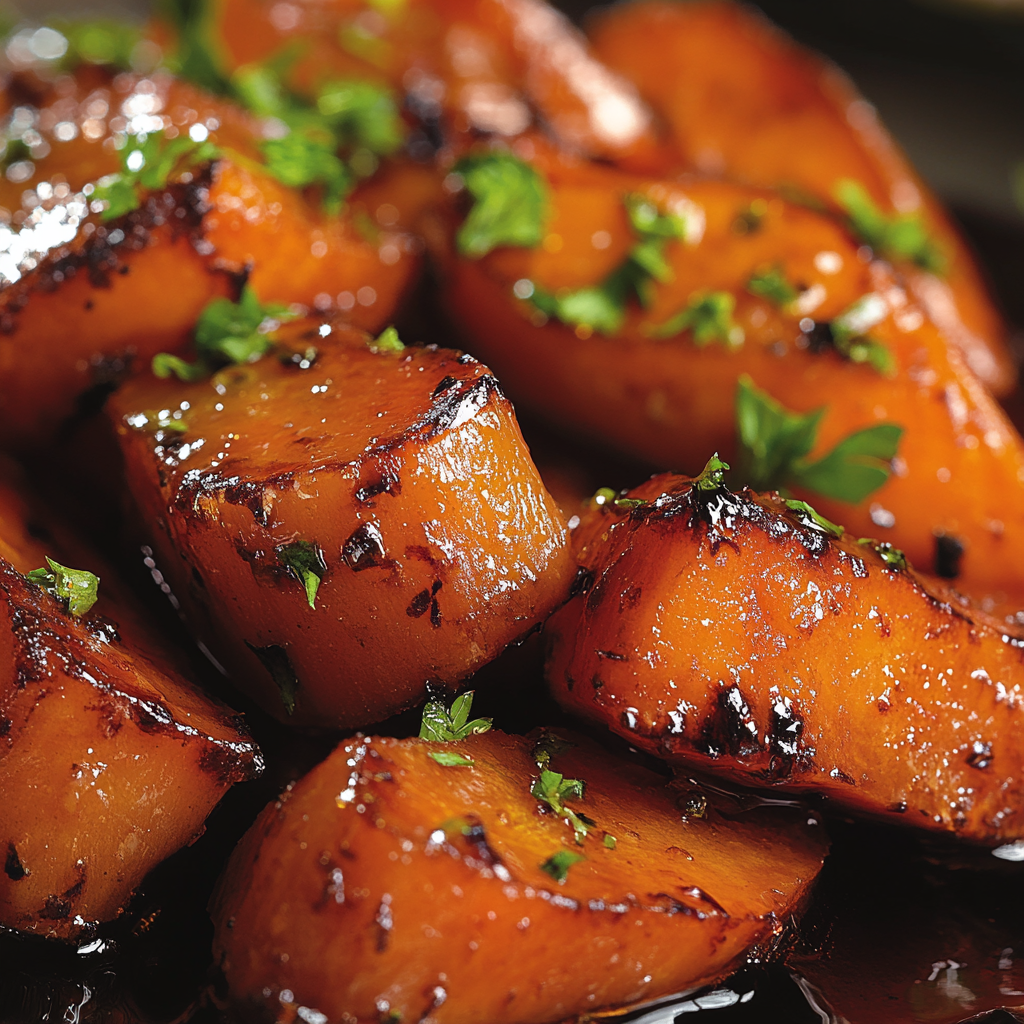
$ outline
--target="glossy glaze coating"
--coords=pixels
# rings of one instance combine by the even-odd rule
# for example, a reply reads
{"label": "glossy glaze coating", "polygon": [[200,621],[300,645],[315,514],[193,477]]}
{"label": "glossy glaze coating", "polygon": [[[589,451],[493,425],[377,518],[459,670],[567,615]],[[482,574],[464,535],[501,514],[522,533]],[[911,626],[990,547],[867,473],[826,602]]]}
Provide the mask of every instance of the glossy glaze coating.
{"label": "glossy glaze coating", "polygon": [[[44,545],[29,533],[32,511],[4,469],[0,489],[0,747],[0,858],[0,925],[45,936],[73,938],[118,915],[146,873],[202,832],[204,820],[232,783],[255,777],[263,763],[239,716],[199,692],[177,672],[177,659],[151,634],[120,595],[111,574],[91,557],[83,564],[80,550],[69,555],[51,539]],[[101,574],[100,601],[84,618],[72,618],[58,602],[20,574],[45,564],[45,553]]]}
{"label": "glossy glaze coating", "polygon": [[[382,219],[383,201],[373,182],[354,193],[343,216],[327,216],[316,199],[285,187],[263,172],[257,155],[262,127],[242,111],[164,74],[107,78],[86,67],[78,75],[41,83],[27,72],[8,86],[8,103],[23,92],[32,100],[11,109],[7,121],[29,139],[39,138],[39,161],[28,161],[27,178],[15,186],[3,178],[0,201],[6,203],[8,229],[0,227],[0,436],[9,444],[28,445],[53,432],[92,388],[108,388],[161,351],[184,352],[199,313],[212,298],[235,294],[246,279],[262,301],[341,310],[355,325],[375,331],[387,324],[419,267],[419,245],[401,227],[412,218],[404,199],[392,196]],[[173,138],[197,127],[223,149],[220,160],[184,171],[168,189],[149,195],[139,210],[105,223],[80,190],[91,180],[118,170],[125,133],[161,130]],[[399,195],[410,194],[413,207],[422,203],[424,172],[399,175]]]}
{"label": "glossy glaze coating", "polygon": [[805,50],[747,6],[729,2],[674,3],[652,0],[620,5],[595,20],[590,35],[598,57],[635,84],[664,122],[676,153],[676,166],[755,185],[803,193],[836,210],[835,187],[844,179],[859,180],[881,209],[891,214],[920,213],[949,263],[941,277],[901,262],[913,295],[951,340],[960,347],[970,368],[997,394],[1008,394],[1016,383],[1016,365],[1006,343],[1006,331],[967,246],[934,196],[914,171],[869,104],[839,69]]}
{"label": "glossy glaze coating", "polygon": [[328,79],[356,75],[387,82],[408,95],[408,108],[424,125],[423,143],[437,145],[436,131],[441,124],[455,149],[480,132],[513,138],[534,123],[535,113],[565,147],[597,157],[648,161],[656,148],[651,117],[632,86],[594,59],[584,37],[557,10],[538,0],[416,0],[388,7],[339,0],[281,8],[268,0],[218,0],[215,20],[231,67],[262,61],[298,43],[303,54],[291,73],[297,87],[313,91]]}
{"label": "glossy glaze coating", "polygon": [[629,493],[649,502],[628,514],[591,510],[574,534],[574,547],[588,574],[582,593],[551,619],[547,673],[558,700],[567,708],[605,724],[635,745],[677,764],[706,769],[749,785],[823,794],[842,808],[994,845],[1024,835],[1024,742],[1021,738],[1024,641],[908,569],[892,570],[872,549],[848,536],[839,541],[787,509],[778,497],[691,490],[688,479],[664,474]]}
{"label": "glossy glaze coating", "polygon": [[[966,547],[957,584],[975,597],[1020,607],[1024,602],[1024,516],[1024,444],[988,392],[910,296],[888,264],[861,260],[856,242],[829,216],[789,203],[771,193],[722,182],[686,178],[674,183],[654,182],[564,160],[537,143],[536,162],[546,173],[554,191],[548,238],[537,250],[502,248],[475,262],[445,253],[447,306],[466,332],[468,348],[495,368],[514,399],[556,422],[589,433],[661,467],[696,473],[714,450],[730,461],[735,449],[735,397],[737,381],[744,373],[789,410],[806,412],[826,406],[816,453],[826,452],[852,431],[890,421],[904,427],[896,470],[885,485],[856,507],[810,495],[817,508],[858,535],[876,535],[899,546],[924,570],[935,566],[937,534],[954,534]],[[514,282],[525,279],[552,291],[595,284],[620,262],[634,241],[620,199],[635,190],[688,209],[700,232],[691,244],[672,243],[665,252],[674,280],[656,287],[651,308],[629,307],[622,330],[611,338],[545,320],[529,303],[514,298]],[[813,330],[866,296],[877,296],[883,317],[869,332],[890,350],[896,371],[889,376],[815,344]],[[728,292],[736,298],[735,322],[743,330],[744,342],[735,349],[717,341],[698,348],[688,332],[660,341],[649,334],[685,306],[693,294],[707,290]],[[752,273],[776,265],[803,290],[795,308],[783,311],[746,291]],[[738,220],[755,199],[767,204],[757,230],[737,229]],[[594,247],[601,231],[606,247]]]}
{"label": "glossy glaze coating", "polygon": [[[110,408],[125,454],[128,484],[155,539],[164,573],[194,612],[193,625],[232,667],[236,682],[282,720],[313,726],[357,726],[379,721],[424,699],[427,684],[450,687],[536,625],[567,596],[574,570],[563,519],[534,469],[510,406],[486,366],[449,350],[411,349],[395,354],[370,352],[365,336],[338,328],[322,338],[316,321],[293,325],[286,336],[300,353],[313,344],[320,353],[308,367],[270,357],[190,386],[142,375],[112,398]],[[312,610],[300,583],[279,560],[278,549],[299,540],[316,545],[327,567]],[[158,410],[184,410],[185,433],[154,432],[144,421]],[[299,685],[291,715],[266,666],[293,673]]]}
{"label": "glossy glaze coating", "polygon": [[[819,868],[826,849],[822,826],[798,807],[747,809],[693,787],[668,788],[662,779],[569,734],[573,747],[552,757],[551,770],[586,783],[584,798],[571,804],[598,824],[579,846],[569,825],[529,792],[541,772],[530,754],[536,739],[489,732],[455,745],[360,737],[349,741],[266,810],[233,854],[214,905],[215,943],[236,1006],[273,1011],[283,1002],[317,1011],[331,1020],[430,1019],[442,1024],[537,1024],[677,992],[723,976],[749,946],[770,939],[799,902]],[[561,884],[539,867],[557,850],[582,854]],[[428,754],[452,750],[473,758],[472,767],[441,767]],[[616,837],[613,850],[603,843],[606,833]]]}

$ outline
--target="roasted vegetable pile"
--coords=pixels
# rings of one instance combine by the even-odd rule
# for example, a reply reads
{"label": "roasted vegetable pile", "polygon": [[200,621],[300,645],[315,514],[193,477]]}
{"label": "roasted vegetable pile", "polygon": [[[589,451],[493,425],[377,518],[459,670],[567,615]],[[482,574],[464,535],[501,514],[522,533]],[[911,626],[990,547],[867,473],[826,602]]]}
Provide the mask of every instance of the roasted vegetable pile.
{"label": "roasted vegetable pile", "polygon": [[[738,4],[636,0],[603,12],[584,36],[541,0],[180,0],[143,28],[100,21],[17,27],[6,41],[0,207],[0,604],[0,955],[0,1020],[237,1021],[319,1024],[549,1024],[619,1015],[650,1022],[747,1003],[768,1020],[780,983],[813,1019],[950,1021],[1024,1001],[1013,963],[1013,911],[914,914],[929,884],[993,906],[1024,851],[1024,441],[999,404],[1018,386],[1004,327],[958,231],[845,77]],[[895,910],[874,940],[862,906],[876,895]],[[901,958],[915,942],[933,958],[923,979]],[[913,882],[879,884],[888,853]]]}

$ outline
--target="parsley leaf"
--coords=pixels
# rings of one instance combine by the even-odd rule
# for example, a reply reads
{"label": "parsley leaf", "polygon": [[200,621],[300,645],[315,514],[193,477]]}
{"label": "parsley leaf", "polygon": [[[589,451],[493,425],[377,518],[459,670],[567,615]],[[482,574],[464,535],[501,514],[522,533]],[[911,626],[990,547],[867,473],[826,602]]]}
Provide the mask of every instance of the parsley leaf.
{"label": "parsley leaf", "polygon": [[365,80],[350,79],[331,82],[320,91],[316,105],[317,110],[333,128],[342,146],[361,147],[376,155],[390,155],[400,148],[404,139],[405,129],[392,94],[387,90]]}
{"label": "parsley leaf", "polygon": [[144,38],[139,26],[126,22],[112,19],[99,18],[75,20],[55,19],[50,22],[50,26],[61,33],[67,41],[68,49],[60,60],[60,67],[71,72],[81,64],[111,67],[123,71],[132,70],[143,52]]}
{"label": "parsley leaf", "polygon": [[777,264],[754,273],[749,279],[746,286],[748,292],[767,301],[780,308],[787,306],[799,297],[798,291],[788,280],[781,265]]}
{"label": "parsley leaf", "polygon": [[201,313],[195,329],[195,345],[199,360],[191,364],[169,353],[158,353],[152,360],[152,371],[157,377],[166,378],[173,374],[183,381],[195,381],[207,376],[219,366],[255,362],[274,346],[270,331],[277,322],[295,316],[288,308],[278,304],[262,304],[252,289],[246,284],[237,303],[225,298],[219,298],[210,302]]}
{"label": "parsley leaf", "polygon": [[732,349],[744,344],[744,331],[732,319],[736,299],[730,292],[715,292],[697,292],[692,295],[686,307],[667,321],[650,331],[650,336],[656,338],[671,338],[688,329],[692,333],[694,344],[698,347],[703,347],[714,341],[719,341]]}
{"label": "parsley leaf", "polygon": [[920,213],[887,215],[881,211],[862,184],[854,179],[842,179],[835,188],[834,197],[847,215],[851,229],[859,238],[882,256],[893,259],[905,259],[932,273],[939,274],[944,272],[947,261],[945,255],[926,230]]}
{"label": "parsley leaf", "polygon": [[724,475],[731,467],[719,458],[716,452],[709,460],[702,471],[692,482],[693,489],[704,492],[712,492],[721,489],[724,485]]}
{"label": "parsley leaf", "polygon": [[889,461],[896,455],[903,428],[894,424],[880,424],[852,433],[821,458],[810,463],[806,458],[816,443],[819,426],[826,411],[825,406],[806,414],[792,413],[756,387],[748,376],[739,379],[736,398],[737,432],[741,451],[740,478],[756,490],[778,489],[789,485],[798,486],[826,497],[854,504],[859,503],[885,483],[890,473]]}
{"label": "parsley leaf", "polygon": [[564,818],[573,828],[577,843],[582,843],[589,830],[595,823],[585,815],[580,814],[565,806],[564,801],[571,799],[583,799],[585,785],[581,780],[565,779],[560,773],[554,772],[546,768],[542,768],[540,777],[534,784],[531,790],[533,796],[550,807],[555,813]]}
{"label": "parsley leaf", "polygon": [[168,68],[182,78],[218,95],[231,95],[230,83],[223,70],[224,63],[218,50],[214,0],[159,0],[157,7],[160,14],[169,22],[176,32],[176,51],[167,59]]}
{"label": "parsley leaf", "polygon": [[617,840],[612,834],[605,834],[603,841],[603,845],[608,849],[613,850],[617,848]]}
{"label": "parsley leaf", "polygon": [[281,563],[286,566],[304,587],[308,603],[311,609],[315,609],[315,601],[319,586],[327,570],[327,566],[322,551],[316,544],[306,541],[299,541],[280,546],[275,549]]}
{"label": "parsley leaf", "polygon": [[537,170],[508,152],[500,151],[465,157],[456,164],[453,170],[462,177],[466,188],[474,200],[473,206],[459,230],[456,239],[459,253],[472,259],[478,259],[500,246],[536,247],[542,242],[549,205],[549,193],[547,183]]}
{"label": "parsley leaf", "polygon": [[540,869],[550,876],[559,884],[563,884],[567,877],[569,869],[578,862],[587,859],[582,855],[566,848],[558,851],[540,865]]}
{"label": "parsley leaf", "polygon": [[405,346],[400,339],[397,329],[393,326],[389,326],[375,339],[370,340],[368,343],[370,350],[375,353],[398,353],[404,351]]}
{"label": "parsley leaf", "polygon": [[888,542],[877,542],[870,538],[862,538],[857,542],[861,545],[871,546],[881,558],[886,567],[893,571],[900,571],[907,568],[907,561],[904,552]]}
{"label": "parsley leaf", "polygon": [[492,718],[480,718],[470,721],[469,716],[472,706],[474,691],[468,691],[455,699],[449,711],[441,701],[429,700],[425,706],[418,738],[440,742],[458,742],[472,735],[490,731],[492,724]]}
{"label": "parsley leaf", "polygon": [[829,326],[834,347],[839,354],[854,362],[865,362],[884,375],[889,376],[895,372],[895,363],[891,351],[881,342],[868,336],[868,331],[882,321],[888,314],[886,303],[879,295],[873,293],[862,297],[831,321]]}
{"label": "parsley leaf", "polygon": [[551,758],[567,751],[574,745],[554,734],[544,733],[533,747],[532,757],[538,767],[547,768],[550,762]]}
{"label": "parsley leaf", "polygon": [[26,579],[38,585],[56,598],[64,603],[69,613],[74,616],[80,616],[86,614],[96,602],[98,597],[99,577],[85,570],[77,570],[61,565],[46,555],[47,568],[39,568],[26,573]]}
{"label": "parsley leaf", "polygon": [[328,213],[337,213],[341,208],[342,201],[354,184],[354,175],[337,154],[337,145],[333,135],[294,130],[280,138],[265,140],[261,146],[267,172],[287,187],[302,188],[316,185],[321,187],[323,194],[323,206]]}
{"label": "parsley leaf", "polygon": [[100,216],[106,222],[134,211],[142,204],[142,190],[151,191],[165,188],[173,174],[182,172],[189,167],[210,161],[218,155],[218,149],[209,141],[197,142],[185,134],[169,140],[162,131],[130,135],[121,155],[122,172],[103,177],[93,187],[90,197],[91,202],[100,201],[106,204]]}
{"label": "parsley leaf", "polygon": [[442,751],[438,752],[429,752],[429,756],[440,765],[446,767],[472,766],[476,763],[472,758],[467,755],[453,752]]}
{"label": "parsley leaf", "polygon": [[809,503],[796,499],[785,499],[785,505],[798,516],[805,525],[819,528],[826,533],[838,539],[843,536],[844,528],[832,522],[819,514]]}

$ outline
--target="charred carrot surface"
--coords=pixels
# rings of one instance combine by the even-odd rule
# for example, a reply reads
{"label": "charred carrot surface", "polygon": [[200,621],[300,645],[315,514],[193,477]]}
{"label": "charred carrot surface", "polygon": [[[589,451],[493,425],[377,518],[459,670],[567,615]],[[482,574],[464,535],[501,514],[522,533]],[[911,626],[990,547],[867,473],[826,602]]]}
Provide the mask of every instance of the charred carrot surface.
{"label": "charred carrot surface", "polygon": [[[29,533],[31,510],[4,470],[0,493],[0,658],[5,667],[0,689],[0,854],[5,860],[0,878],[0,926],[50,937],[74,938],[117,916],[147,872],[202,833],[204,820],[232,783],[253,778],[262,768],[261,756],[238,715],[201,693],[175,670],[176,658],[148,630],[119,595],[112,579],[101,580],[98,603],[84,612],[58,589],[56,597],[33,570],[48,567],[47,555],[63,557],[56,546],[44,546]],[[74,573],[71,586],[92,584],[89,572]]]}
{"label": "charred carrot surface", "polygon": [[1024,683],[1020,638],[907,568],[902,553],[888,545],[856,541],[800,503],[726,490],[711,474],[691,480],[666,474],[585,515],[574,537],[579,560],[589,574],[590,586],[551,619],[548,676],[559,702],[672,763],[708,770],[751,786],[825,795],[843,809],[993,844],[1024,835],[1020,691]]}
{"label": "charred carrot surface", "polygon": [[728,2],[669,3],[651,0],[619,5],[596,19],[590,34],[597,56],[632,82],[667,124],[678,166],[755,185],[782,189],[847,215],[883,257],[896,260],[907,277],[912,295],[963,353],[970,368],[997,394],[1008,394],[1016,381],[1016,366],[1006,343],[1006,329],[968,248],[940,204],[905,159],[874,110],[839,69],[799,46],[747,6]]}
{"label": "charred carrot surface", "polygon": [[251,1012],[281,1005],[281,993],[330,1019],[416,1019],[426,1014],[442,1024],[549,1022],[678,992],[723,976],[750,945],[769,939],[795,908],[819,869],[826,847],[821,824],[796,808],[741,807],[692,785],[677,788],[569,733],[522,737],[490,732],[454,744],[360,737],[348,742],[265,811],[233,854],[214,906],[215,944],[235,1005]]}
{"label": "charred carrot surface", "polygon": [[[161,351],[184,352],[200,313],[213,299],[236,296],[243,281],[265,302],[339,310],[355,325],[376,331],[389,321],[419,267],[418,247],[399,225],[404,201],[392,197],[385,227],[377,215],[383,201],[368,183],[369,210],[357,186],[343,215],[325,209],[315,188],[304,193],[281,183],[263,162],[258,121],[239,108],[161,74],[149,77],[122,75],[97,87],[93,69],[81,72],[81,89],[69,95],[55,87],[39,97],[39,108],[17,108],[50,128],[45,140],[49,153],[20,185],[18,198],[5,193],[13,218],[0,243],[0,436],[7,445],[28,446],[49,436],[97,390],[104,392]],[[144,174],[166,160],[167,172],[157,186]],[[423,185],[407,178],[402,180],[418,195]]]}
{"label": "charred carrot surface", "polygon": [[192,610],[195,628],[232,668],[238,683],[281,719],[303,725],[356,726],[379,721],[422,700],[428,685],[451,686],[535,626],[565,598],[574,572],[563,520],[531,462],[510,406],[486,366],[447,350],[368,346],[366,336],[314,321],[294,324],[281,334],[284,355],[225,370],[193,385],[141,375],[114,396],[109,407],[124,450],[128,483],[159,549],[162,569]]}
{"label": "charred carrot surface", "polygon": [[[456,222],[442,257],[446,267],[446,304],[465,332],[468,348],[496,369],[513,398],[557,423],[599,438],[661,467],[695,472],[716,449],[730,462],[737,450],[736,405],[738,382],[743,375],[785,409],[801,415],[824,409],[812,457],[818,458],[852,433],[890,423],[902,428],[892,472],[882,486],[858,500],[801,492],[857,535],[880,533],[925,570],[940,569],[940,537],[955,537],[964,557],[950,574],[971,595],[1014,605],[1024,601],[1024,535],[1010,524],[1024,522],[1024,445],[998,406],[883,261],[863,261],[856,242],[836,220],[757,189],[705,180],[654,182],[569,162],[538,145],[534,165],[550,197],[538,247],[497,247],[480,259],[455,253],[466,221]],[[664,223],[674,221],[674,237],[645,236],[630,219],[648,205]],[[656,277],[640,264],[652,240],[660,244]],[[628,272],[639,284],[645,306],[618,284]]]}

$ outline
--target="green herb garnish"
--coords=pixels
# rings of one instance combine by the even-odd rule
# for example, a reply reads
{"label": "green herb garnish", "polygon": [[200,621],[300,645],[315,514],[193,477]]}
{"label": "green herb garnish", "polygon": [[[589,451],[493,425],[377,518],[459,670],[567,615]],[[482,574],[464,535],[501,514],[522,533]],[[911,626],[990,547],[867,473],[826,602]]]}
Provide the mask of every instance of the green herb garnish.
{"label": "green herb garnish", "polygon": [[304,588],[309,607],[315,610],[315,601],[319,586],[328,569],[322,552],[318,545],[307,541],[298,541],[277,547],[276,552],[281,563],[287,567]]}
{"label": "green herb garnish", "polygon": [[699,292],[692,295],[686,307],[667,321],[651,330],[650,336],[656,338],[671,338],[689,329],[696,347],[703,347],[712,342],[718,341],[731,348],[741,346],[744,340],[744,331],[731,318],[735,307],[735,297],[727,292]]}
{"label": "green herb garnish", "polygon": [[224,62],[219,51],[215,21],[215,0],[159,0],[157,9],[176,31],[176,48],[166,61],[168,68],[180,77],[218,95],[231,95],[230,83],[224,71]]}
{"label": "green herb garnish", "polygon": [[558,851],[540,865],[540,869],[550,876],[559,884],[563,884],[566,880],[569,869],[578,862],[586,859],[583,855],[567,849]]}
{"label": "green herb garnish", "polygon": [[221,297],[210,302],[201,313],[195,329],[195,346],[198,357],[197,362],[191,364],[177,356],[167,353],[158,353],[152,360],[152,373],[163,379],[173,374],[183,381],[193,381],[205,378],[221,366],[254,362],[263,356],[273,347],[272,326],[279,321],[292,318],[295,314],[280,304],[262,304],[248,285],[243,288],[238,303]]}
{"label": "green herb garnish", "polygon": [[129,135],[125,146],[121,153],[122,171],[102,178],[93,187],[89,201],[101,201],[107,204],[100,217],[107,222],[138,209],[142,202],[144,191],[153,191],[165,188],[173,174],[182,172],[192,166],[210,161],[218,155],[218,150],[210,141],[196,142],[185,134],[169,140],[162,130],[147,134]]}
{"label": "green herb garnish", "polygon": [[47,567],[33,570],[26,574],[26,579],[41,587],[64,604],[68,612],[74,616],[81,616],[87,613],[97,601],[100,579],[92,573],[84,570],[77,570],[61,565],[46,555]]}
{"label": "green herb garnish", "polygon": [[749,279],[746,287],[748,292],[767,301],[780,308],[787,307],[799,297],[799,292],[788,280],[781,265],[777,264],[771,267],[754,273]]}
{"label": "green herb garnish", "polygon": [[284,709],[289,716],[293,715],[301,689],[301,684],[292,665],[286,649],[274,643],[263,647],[257,647],[245,641],[246,645],[258,659],[271,677],[278,689]]}
{"label": "green herb garnish", "polygon": [[[68,44],[67,50],[60,60],[60,67],[71,72],[80,65],[85,64],[109,67],[124,71],[133,70],[145,44],[143,33],[137,25],[112,19],[98,18],[76,20],[54,19],[48,24],[65,37]],[[154,48],[154,56],[160,52]]]}
{"label": "green herb garnish", "polygon": [[404,351],[405,346],[400,339],[397,329],[392,326],[388,326],[376,339],[372,339],[368,344],[371,351],[375,353],[398,353]]}
{"label": "green herb garnish", "polygon": [[887,317],[888,310],[884,300],[875,293],[864,296],[831,321],[829,326],[834,347],[839,354],[854,362],[864,362],[887,377],[895,372],[895,363],[891,352],[886,345],[868,335],[868,331]]}
{"label": "green herb garnish", "polygon": [[542,242],[549,205],[549,190],[546,182],[537,170],[505,150],[465,157],[455,165],[454,172],[461,176],[474,202],[470,211],[458,232],[456,240],[460,254],[477,260],[499,246],[536,247]]}
{"label": "green herb garnish", "polygon": [[390,155],[401,147],[406,132],[391,92],[365,80],[352,79],[330,82],[320,90],[316,103],[316,110],[332,128],[342,146],[364,149],[375,155]]}
{"label": "green herb garnish", "polygon": [[443,751],[439,752],[429,752],[429,756],[440,765],[446,767],[472,766],[476,763],[472,758],[467,755],[452,752]]}
{"label": "green herb garnish", "polygon": [[538,767],[547,768],[550,763],[551,758],[567,751],[572,748],[573,744],[554,734],[546,733],[536,742],[531,755]]}
{"label": "green herb garnish", "polygon": [[603,841],[603,845],[608,849],[613,850],[617,848],[617,841],[615,837],[610,834],[605,834]]}
{"label": "green herb garnish", "polygon": [[825,407],[806,414],[792,413],[755,386],[749,377],[743,376],[738,383],[736,402],[737,428],[741,459],[739,473],[741,479],[755,490],[780,489],[791,484],[830,498],[854,504],[863,500],[886,482],[891,471],[888,463],[895,457],[903,428],[895,424],[881,424],[852,433],[821,458],[810,463],[806,458],[815,445]]}
{"label": "green herb garnish", "polygon": [[943,274],[948,260],[926,229],[920,213],[887,215],[881,211],[862,184],[854,179],[843,179],[835,188],[834,196],[847,215],[852,231],[865,243],[885,258],[911,261],[923,269],[936,274]]}
{"label": "green herb garnish", "polygon": [[463,740],[471,735],[485,733],[492,728],[492,718],[480,718],[470,721],[469,716],[472,707],[474,691],[468,691],[455,699],[449,711],[441,701],[427,700],[423,713],[419,738],[437,742],[455,742]]}
{"label": "green herb garnish", "polygon": [[708,461],[701,473],[692,481],[692,488],[702,492],[712,492],[721,489],[724,485],[724,472],[730,469],[730,465],[721,460],[716,452]]}
{"label": "green herb garnish", "polygon": [[858,544],[872,547],[881,558],[886,567],[894,571],[899,571],[907,568],[907,562],[904,552],[888,542],[879,542],[869,538],[862,538],[858,540]]}
{"label": "green herb garnish", "polygon": [[304,188],[315,185],[321,187],[323,206],[327,212],[336,213],[341,209],[342,201],[354,184],[354,178],[349,169],[337,154],[336,140],[332,135],[290,131],[281,138],[266,140],[261,146],[267,172],[287,187]]}
{"label": "green herb garnish", "polygon": [[792,511],[796,513],[806,525],[812,525],[818,527],[826,533],[838,539],[843,536],[844,528],[832,522],[819,514],[809,503],[796,499],[784,499],[785,505]]}
{"label": "green herb garnish", "polygon": [[623,262],[599,285],[568,291],[552,293],[534,287],[530,299],[541,312],[570,326],[581,327],[611,336],[622,328],[627,304],[634,297],[643,308],[653,301],[654,281],[665,283],[672,279],[672,270],[665,257],[666,245],[673,240],[685,240],[690,232],[690,225],[684,216],[677,212],[663,212],[649,197],[635,192],[624,197],[623,202],[637,241]]}
{"label": "green herb garnish", "polygon": [[540,778],[534,784],[531,790],[533,796],[550,807],[558,815],[566,819],[574,831],[577,843],[582,843],[589,830],[595,823],[585,815],[580,814],[565,806],[564,801],[571,799],[583,799],[585,785],[581,780],[565,779],[561,774],[542,767]]}

